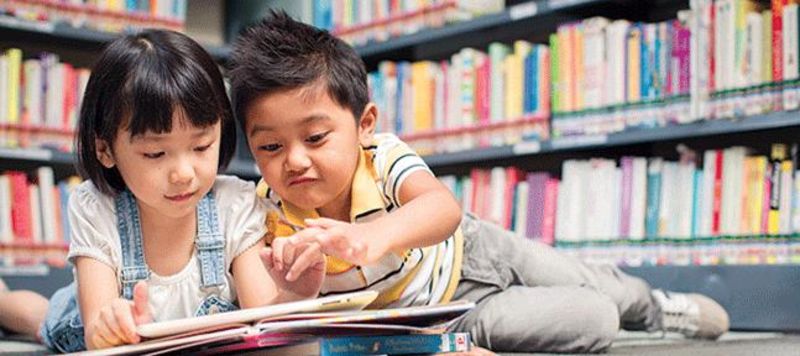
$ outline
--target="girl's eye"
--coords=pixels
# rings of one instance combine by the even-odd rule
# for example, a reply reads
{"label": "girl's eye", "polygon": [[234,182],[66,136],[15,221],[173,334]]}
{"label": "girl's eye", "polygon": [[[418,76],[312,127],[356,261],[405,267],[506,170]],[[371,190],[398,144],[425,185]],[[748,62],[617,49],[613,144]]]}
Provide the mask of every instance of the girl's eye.
{"label": "girl's eye", "polygon": [[328,135],[329,131],[327,132],[325,132],[313,135],[308,138],[307,141],[311,143],[317,143],[323,139]]}
{"label": "girl's eye", "polygon": [[258,150],[272,152],[276,151],[281,148],[279,144],[266,144],[268,145],[264,145],[258,146]]}
{"label": "girl's eye", "polygon": [[212,144],[207,144],[209,145],[200,146],[195,148],[195,151],[199,152],[203,152],[209,149],[211,145]]}
{"label": "girl's eye", "polygon": [[162,157],[164,154],[164,152],[156,152],[152,153],[144,153],[143,156],[149,159],[156,159]]}

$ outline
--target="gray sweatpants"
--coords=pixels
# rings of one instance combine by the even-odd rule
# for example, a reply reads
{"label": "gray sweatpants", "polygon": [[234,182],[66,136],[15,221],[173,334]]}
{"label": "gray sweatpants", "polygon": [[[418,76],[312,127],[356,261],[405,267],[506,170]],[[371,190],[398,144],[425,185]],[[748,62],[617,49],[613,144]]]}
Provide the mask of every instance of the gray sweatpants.
{"label": "gray sweatpants", "polygon": [[641,279],[627,275],[614,266],[592,266],[558,252],[550,246],[516,236],[511,232],[466,214],[461,224],[465,242],[461,278],[453,299],[462,299],[475,302],[477,307],[452,325],[452,330],[470,332],[477,345],[497,351],[597,352],[608,348],[620,329],[651,330],[657,328],[659,308],[650,295],[650,287]]}

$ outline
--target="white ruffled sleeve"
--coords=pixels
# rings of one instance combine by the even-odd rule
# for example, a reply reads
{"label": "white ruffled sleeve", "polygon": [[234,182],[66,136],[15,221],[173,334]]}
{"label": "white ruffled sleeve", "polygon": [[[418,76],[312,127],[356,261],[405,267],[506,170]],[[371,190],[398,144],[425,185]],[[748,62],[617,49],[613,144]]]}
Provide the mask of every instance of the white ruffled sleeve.
{"label": "white ruffled sleeve", "polygon": [[244,181],[238,178],[229,176],[219,176],[215,184],[215,197],[220,218],[219,223],[223,226],[226,240],[226,255],[230,262],[261,240],[267,232],[266,221],[267,207],[262,199],[256,195],[255,186],[253,182]]}
{"label": "white ruffled sleeve", "polygon": [[70,227],[70,244],[68,256],[68,261],[74,265],[75,258],[81,256],[93,258],[107,265],[117,271],[119,263],[119,236],[116,227],[116,217],[113,203],[113,199],[100,192],[91,181],[85,181],[76,187],[70,195],[68,203],[68,216]]}

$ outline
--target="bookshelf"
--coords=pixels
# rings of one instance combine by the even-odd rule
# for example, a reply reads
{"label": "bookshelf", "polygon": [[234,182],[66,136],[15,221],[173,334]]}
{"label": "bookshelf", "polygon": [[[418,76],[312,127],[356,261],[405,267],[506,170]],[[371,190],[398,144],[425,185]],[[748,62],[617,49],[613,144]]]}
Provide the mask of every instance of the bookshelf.
{"label": "bookshelf", "polygon": [[[601,158],[619,159],[626,156],[655,157],[677,160],[680,155],[675,146],[683,145],[699,152],[741,145],[752,148],[755,154],[769,155],[771,143],[795,143],[800,132],[800,115],[787,104],[788,111],[719,114],[714,118],[704,116],[685,123],[658,123],[655,127],[612,130],[606,133],[575,136],[561,136],[551,132],[552,139],[523,141],[428,154],[423,157],[437,175],[469,176],[473,168],[517,167],[525,171],[544,171],[559,177],[566,160]],[[690,9],[690,1],[666,0],[631,1],[507,1],[505,11],[467,21],[370,44],[355,47],[371,72],[380,71],[382,61],[409,62],[430,61],[448,61],[453,65],[453,55],[468,47],[490,52],[490,43],[501,42],[510,46],[517,38],[547,45],[549,34],[555,33],[564,23],[573,23],[595,16],[603,16],[611,20],[626,19],[635,22],[655,23],[678,18],[678,11]],[[641,276],[657,287],[681,291],[700,291],[717,298],[731,313],[733,328],[756,330],[800,330],[800,309],[792,301],[790,284],[797,280],[800,267],[795,260],[771,261],[772,255],[764,259],[754,256],[747,260],[695,265],[691,262],[655,262],[623,267],[630,273]],[[702,245],[739,247],[745,244],[757,245],[755,254],[763,253],[761,243],[772,249],[776,240],[796,247],[795,235],[751,235],[711,236],[688,240],[684,237],[648,239],[640,244],[665,249],[696,249]],[[457,135],[477,136],[494,125],[482,121],[467,125],[432,129],[428,127],[412,132],[399,132],[400,136],[410,141],[420,139],[435,142]],[[749,92],[792,91],[795,85],[792,80],[755,87],[736,87],[711,93],[709,102],[737,100],[737,95],[746,97]],[[616,248],[640,248],[638,241],[591,241],[584,243],[557,243],[558,248],[596,248],[601,256]],[[644,98],[640,102],[614,103],[594,109],[608,112],[678,100],[688,100],[688,93],[650,102]],[[552,120],[581,113],[568,110],[547,116]],[[760,5],[768,7],[770,1],[760,1]],[[408,122],[400,118],[404,130]],[[518,115],[503,120],[518,120]]]}
{"label": "bookshelf", "polygon": [[[795,111],[780,111],[728,119],[701,120],[690,123],[645,129],[632,129],[606,134],[555,138],[551,140],[531,141],[428,155],[423,158],[438,175],[466,175],[473,168],[516,166],[529,171],[540,170],[560,174],[564,160],[596,157],[617,158],[632,155],[648,157],[660,156],[672,159],[677,157],[675,146],[682,143],[696,150],[720,149],[739,144],[751,146],[762,153],[768,153],[769,145],[775,142],[796,142],[800,134],[800,115]],[[547,43],[548,35],[554,33],[559,25],[595,16],[652,22],[675,18],[676,11],[689,9],[689,0],[549,0],[521,1],[507,0],[505,10],[466,21],[429,29],[379,42],[356,47],[370,71],[375,71],[380,62],[386,60],[402,61],[443,60],[465,47],[485,49],[493,41],[509,43],[521,38],[537,43]],[[750,265],[625,266],[627,272],[644,277],[655,286],[681,291],[700,291],[717,298],[730,310],[733,328],[760,330],[800,330],[800,310],[791,293],[799,288],[800,264],[772,265],[757,263]],[[60,25],[33,25],[0,18],[0,38],[10,38],[15,40],[0,40],[0,45],[11,45],[15,42],[29,42],[40,48],[57,48],[61,51],[95,55],[114,35],[92,30],[76,29]],[[0,149],[0,169],[20,168],[28,170],[44,164],[54,168],[57,178],[74,173],[72,154],[42,149]],[[249,179],[258,179],[258,173],[246,146],[242,145],[227,172]],[[230,46],[205,46],[217,60],[223,63],[230,57]],[[411,134],[438,137],[448,134],[444,130]],[[478,132],[482,129],[465,127],[464,131]]]}
{"label": "bookshelf", "polygon": [[[354,47],[369,68],[382,59],[410,58],[421,47],[427,47],[440,46],[444,44],[451,46],[453,42],[461,42],[465,40],[476,42],[474,37],[476,34],[502,30],[512,26],[529,26],[538,22],[547,22],[557,19],[562,22],[564,18],[563,12],[594,6],[604,6],[613,2],[609,0],[553,0],[549,1],[529,1],[517,2],[506,7],[504,11],[479,17],[470,21],[461,22],[439,28],[429,29],[412,34],[398,37],[383,42]],[[426,56],[423,52],[417,56]]]}
{"label": "bookshelf", "polygon": [[[0,44],[12,46],[20,46],[25,43],[32,43],[38,48],[46,48],[50,51],[60,51],[65,50],[69,53],[76,52],[83,54],[90,54],[89,58],[94,58],[103,47],[107,43],[118,36],[113,33],[81,28],[77,28],[61,23],[33,23],[9,17],[0,16],[0,39]],[[230,56],[230,48],[226,46],[204,45],[205,49],[217,60],[223,62]],[[87,62],[91,65],[91,59]],[[14,39],[9,41],[4,39]]]}

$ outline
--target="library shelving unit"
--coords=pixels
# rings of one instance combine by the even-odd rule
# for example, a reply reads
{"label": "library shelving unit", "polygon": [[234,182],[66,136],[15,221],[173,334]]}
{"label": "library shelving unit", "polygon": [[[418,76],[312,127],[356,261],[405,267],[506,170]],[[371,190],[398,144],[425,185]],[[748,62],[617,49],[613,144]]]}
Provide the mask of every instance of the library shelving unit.
{"label": "library shelving unit", "polygon": [[[555,137],[549,140],[524,141],[514,144],[475,148],[451,152],[430,154],[423,157],[437,175],[469,176],[471,169],[514,166],[526,171],[545,171],[558,175],[565,160],[598,157],[617,159],[628,156],[677,158],[676,146],[682,144],[698,151],[744,145],[768,156],[771,142],[796,142],[800,134],[800,114],[795,111],[779,111],[769,113],[723,119],[704,120],[653,128],[637,128],[606,134]],[[572,0],[560,1],[556,0],[520,1],[507,0],[505,11],[442,27],[430,29],[380,42],[355,47],[370,71],[376,71],[382,61],[437,61],[450,59],[453,54],[466,47],[485,49],[492,42],[511,44],[514,40],[523,39],[537,43],[548,43],[548,35],[555,32],[558,25],[597,16],[634,21],[657,22],[675,18],[678,11],[689,9],[689,0],[642,0],[638,1]],[[712,296],[730,311],[732,328],[746,330],[800,330],[800,309],[795,301],[795,293],[800,287],[800,265],[794,263],[772,264],[764,262],[748,264],[625,266],[627,272],[642,277],[656,287],[679,291],[696,291]],[[422,136],[447,137],[447,130],[421,132]]]}
{"label": "library shelving unit", "polygon": [[[76,28],[61,22],[37,22],[22,20],[5,13],[0,16],[0,56],[9,48],[22,49],[22,59],[35,58],[41,52],[51,53],[57,56],[59,61],[70,64],[78,68],[90,68],[104,46],[119,35],[114,33],[87,28]],[[0,243],[0,255],[5,259],[0,270],[0,275],[10,288],[31,289],[49,295],[72,280],[71,268],[62,268],[67,247],[62,244],[36,244]],[[76,160],[75,154],[66,149],[65,144],[74,133],[70,130],[56,129],[9,124],[5,117],[0,119],[0,140],[4,141],[8,137],[23,135],[29,137],[58,137],[60,149],[38,147],[34,145],[21,148],[0,147],[0,172],[19,171],[35,177],[38,167],[52,167],[53,178],[57,182],[77,174],[74,164]],[[241,159],[238,152],[226,173],[253,180],[259,176],[252,159]],[[229,55],[229,48],[222,46],[204,46],[222,66]],[[148,17],[140,14],[110,14],[120,18],[146,22]],[[47,5],[75,7],[78,12],[80,6],[52,2]],[[178,25],[182,21],[161,19],[172,25]],[[35,1],[21,1],[25,4],[40,4]],[[11,224],[3,220],[0,226]],[[96,9],[92,13],[104,12]]]}
{"label": "library shelving unit", "polygon": [[[428,155],[423,157],[437,175],[468,175],[473,167],[517,166],[527,171],[547,171],[558,175],[565,160],[596,157],[619,158],[623,156],[664,157],[674,159],[677,155],[675,145],[683,144],[697,150],[718,149],[740,144],[768,153],[770,142],[796,142],[800,134],[800,114],[791,111],[770,113],[732,119],[702,120],[687,124],[647,129],[637,129],[608,134],[558,138]],[[382,61],[444,60],[464,47],[485,48],[493,41],[509,43],[521,38],[538,43],[547,43],[549,34],[554,33],[558,25],[595,16],[651,22],[675,18],[676,11],[689,9],[689,0],[542,0],[522,1],[506,0],[506,8],[502,12],[390,39],[386,41],[355,47],[370,71],[375,71]],[[696,291],[708,294],[722,303],[730,311],[732,328],[754,330],[800,330],[800,307],[796,302],[796,291],[800,290],[800,264],[775,265],[757,264],[753,265],[683,265],[624,267],[626,271],[644,278],[656,287],[679,291]],[[114,36],[96,31],[49,26],[38,26],[0,21],[0,46],[30,46],[31,50],[59,48],[65,60],[73,60],[68,56],[78,53],[76,61],[89,66],[89,58]],[[53,166],[60,177],[74,173],[72,154],[38,149],[13,150],[0,148],[0,169],[31,169],[43,165]],[[243,143],[227,172],[251,179],[258,177],[258,172]],[[206,48],[223,64],[229,56],[231,50],[226,46]]]}

